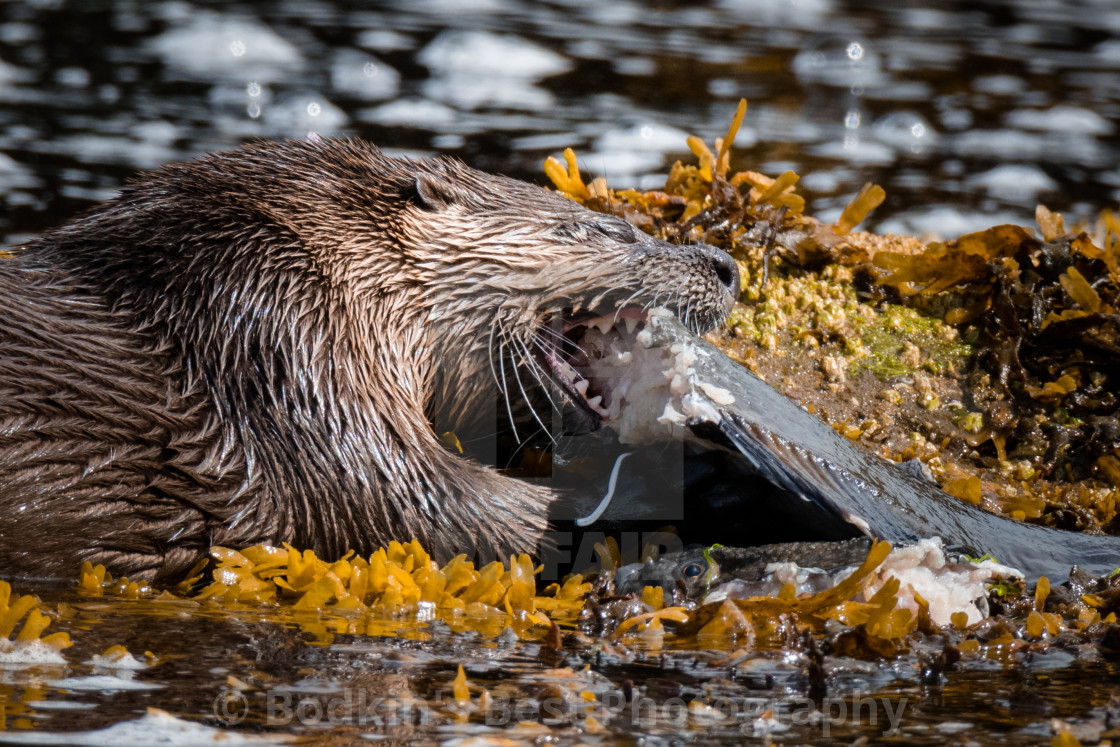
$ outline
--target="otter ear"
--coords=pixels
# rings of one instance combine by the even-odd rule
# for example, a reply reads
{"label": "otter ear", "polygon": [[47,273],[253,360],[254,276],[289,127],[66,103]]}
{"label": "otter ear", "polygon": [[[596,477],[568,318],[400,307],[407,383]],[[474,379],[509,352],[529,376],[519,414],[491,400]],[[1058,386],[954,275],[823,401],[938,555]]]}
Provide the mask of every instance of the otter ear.
{"label": "otter ear", "polygon": [[416,201],[418,205],[430,210],[437,210],[446,207],[459,201],[456,189],[452,182],[442,175],[421,171],[416,174],[414,182]]}

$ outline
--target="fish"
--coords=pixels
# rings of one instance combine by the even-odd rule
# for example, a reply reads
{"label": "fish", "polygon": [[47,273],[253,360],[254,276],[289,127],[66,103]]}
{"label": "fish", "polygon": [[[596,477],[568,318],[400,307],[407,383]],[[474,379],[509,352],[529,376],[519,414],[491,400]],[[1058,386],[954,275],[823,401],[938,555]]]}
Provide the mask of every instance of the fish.
{"label": "fish", "polygon": [[[987,555],[1035,580],[1041,576],[1065,581],[1073,565],[1097,577],[1111,574],[1120,564],[1120,537],[1086,534],[1032,524],[994,514],[949,495],[918,470],[897,465],[846,439],[701,337],[694,335],[672,313],[652,310],[636,339],[635,350],[657,351],[656,365],[641,369],[591,373],[600,380],[615,377],[603,395],[642,392],[626,405],[644,413],[582,445],[582,453],[594,452],[599,460],[616,460],[614,506],[596,526],[601,530],[619,526],[619,520],[650,517],[650,494],[678,495],[681,514],[704,515],[715,535],[704,540],[740,547],[757,541],[840,540],[863,536],[905,546],[929,538],[940,538],[947,552],[976,557]],[[596,491],[572,488],[573,500],[567,510],[582,516],[606,491],[601,483]],[[617,463],[619,453],[630,454],[624,465]],[[667,444],[681,444],[675,452]]]}

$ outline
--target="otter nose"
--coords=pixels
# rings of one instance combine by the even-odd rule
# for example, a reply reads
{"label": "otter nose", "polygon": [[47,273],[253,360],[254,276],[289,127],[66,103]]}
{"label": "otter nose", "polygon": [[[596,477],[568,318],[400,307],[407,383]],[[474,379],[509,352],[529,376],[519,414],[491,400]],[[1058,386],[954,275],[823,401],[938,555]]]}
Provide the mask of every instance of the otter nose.
{"label": "otter nose", "polygon": [[736,262],[726,251],[707,245],[697,245],[702,252],[704,257],[709,261],[721,283],[736,300],[739,296],[740,290],[740,274]]}

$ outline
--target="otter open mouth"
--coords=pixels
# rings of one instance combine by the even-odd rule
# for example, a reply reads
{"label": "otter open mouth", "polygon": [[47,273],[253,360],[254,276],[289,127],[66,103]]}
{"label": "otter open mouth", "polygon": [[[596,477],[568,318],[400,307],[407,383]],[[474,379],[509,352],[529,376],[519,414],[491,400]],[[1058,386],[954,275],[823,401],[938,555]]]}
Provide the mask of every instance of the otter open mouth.
{"label": "otter open mouth", "polygon": [[632,364],[638,335],[645,325],[649,314],[641,308],[625,308],[603,315],[584,314],[577,316],[565,316],[559,334],[551,335],[551,344],[545,348],[544,358],[559,389],[590,419],[592,427],[596,428],[618,417],[625,391],[618,386],[620,377]]}
{"label": "otter open mouth", "polygon": [[616,431],[621,442],[627,444],[650,443],[681,432],[681,426],[695,420],[719,421],[714,408],[735,401],[727,391],[700,380],[692,366],[701,354],[691,342],[677,340],[665,345],[656,342],[654,332],[662,316],[676,317],[670,310],[657,308],[646,311],[636,308],[625,308],[608,314],[566,318],[560,330],[549,336],[543,357],[557,386],[573,404],[577,414],[592,431],[605,425]]}

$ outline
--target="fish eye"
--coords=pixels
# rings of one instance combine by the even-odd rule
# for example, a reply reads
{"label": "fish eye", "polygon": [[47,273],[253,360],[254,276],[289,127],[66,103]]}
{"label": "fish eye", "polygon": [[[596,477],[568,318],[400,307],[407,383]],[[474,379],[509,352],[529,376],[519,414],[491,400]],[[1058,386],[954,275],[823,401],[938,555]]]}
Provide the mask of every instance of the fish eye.
{"label": "fish eye", "polygon": [[703,574],[706,570],[703,564],[694,561],[685,567],[682,572],[686,578],[694,578]]}

